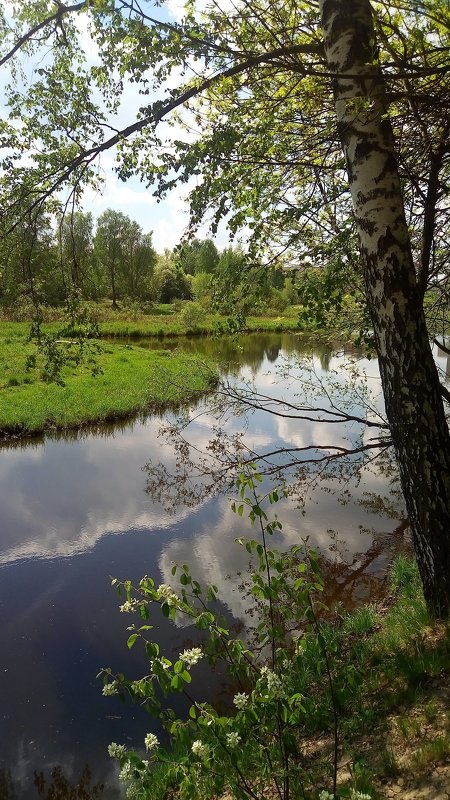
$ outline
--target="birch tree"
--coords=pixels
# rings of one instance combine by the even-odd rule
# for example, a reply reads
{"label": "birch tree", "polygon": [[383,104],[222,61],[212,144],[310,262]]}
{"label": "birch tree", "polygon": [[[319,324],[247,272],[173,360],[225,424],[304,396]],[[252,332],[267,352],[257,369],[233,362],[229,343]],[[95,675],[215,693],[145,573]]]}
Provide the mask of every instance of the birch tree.
{"label": "birch tree", "polygon": [[422,301],[421,274],[416,275],[409,231],[407,226],[393,130],[389,114],[384,80],[374,49],[376,40],[371,7],[368,0],[321,0],[320,5],[326,59],[333,81],[337,126],[346,162],[355,222],[359,238],[366,296],[374,330],[387,415],[401,476],[401,482],[426,597],[431,607],[437,612],[450,610],[450,438],[443,407],[441,387],[431,350]]}
{"label": "birch tree", "polygon": [[[367,0],[239,0],[222,10],[216,2],[200,12],[188,3],[182,22],[173,23],[137,0],[89,0],[72,5],[57,4],[52,12],[42,3],[17,2],[17,28],[12,37],[6,24],[1,64],[17,76],[23,49],[29,59],[44,44],[48,53],[31,86],[19,91],[17,82],[6,91],[11,113],[0,129],[5,149],[2,205],[4,216],[26,205],[33,210],[63,186],[73,193],[98,177],[96,162],[103,152],[116,148],[118,175],[140,174],[160,198],[180,182],[197,179],[190,196],[193,226],[209,212],[213,231],[224,217],[234,233],[245,224],[253,233],[249,246],[269,256],[301,261],[313,241],[321,239],[324,255],[337,244],[354,264],[353,277],[362,283],[376,341],[388,417],[427,602],[436,613],[450,614],[450,441],[443,402],[450,399],[447,388],[441,386],[432,355],[423,305],[426,290],[435,283],[446,286],[447,265],[450,106],[449,87],[450,12],[444,0],[375,1]],[[118,120],[120,96],[133,81],[143,93],[135,117],[124,126]],[[92,67],[80,51],[76,19],[88,20],[100,62]],[[158,125],[165,119],[197,129],[199,136],[177,136],[168,146]],[[354,233],[360,242],[358,256],[348,247]],[[93,92],[103,97],[102,107],[93,105]],[[158,92],[158,99],[149,103],[150,91]],[[32,166],[23,166],[26,152]]]}

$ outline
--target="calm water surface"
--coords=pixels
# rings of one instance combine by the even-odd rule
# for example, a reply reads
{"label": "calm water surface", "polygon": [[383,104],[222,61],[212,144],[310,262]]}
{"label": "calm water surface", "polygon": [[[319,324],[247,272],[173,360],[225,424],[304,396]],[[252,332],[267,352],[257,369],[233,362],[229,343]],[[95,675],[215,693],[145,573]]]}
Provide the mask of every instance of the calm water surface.
{"label": "calm water surface", "polygon": [[[234,576],[246,566],[246,558],[233,539],[248,532],[244,523],[231,512],[227,496],[209,497],[194,507],[176,506],[167,508],[146,492],[145,463],[162,460],[170,472],[176,464],[173,448],[157,435],[162,421],[154,417],[124,426],[66,438],[55,437],[2,448],[0,455],[0,476],[2,499],[0,555],[0,769],[0,799],[38,797],[33,785],[33,770],[48,772],[58,764],[69,780],[76,781],[86,763],[92,768],[93,782],[105,781],[104,798],[120,797],[114,766],[106,753],[111,740],[141,749],[146,732],[158,729],[139,707],[124,705],[115,697],[103,698],[97,674],[104,665],[137,677],[145,672],[145,662],[137,648],[130,651],[125,647],[131,618],[118,611],[118,598],[110,587],[110,576],[137,580],[146,572],[160,581],[170,582],[172,562],[189,563],[198,578],[218,585],[226,612],[238,622],[246,618],[247,602]],[[353,498],[328,492],[328,484],[307,494],[304,516],[292,500],[277,508],[284,527],[276,545],[287,548],[306,536],[328,556],[325,568],[335,599],[364,598],[373,588],[372,577],[382,575],[400,539],[394,532],[401,519],[401,506],[397,518],[377,515],[359,501],[367,499],[367,492],[384,492],[387,482],[374,467],[363,467],[358,485],[348,484]],[[292,399],[299,385],[289,377],[274,384],[276,367],[302,348],[294,335],[247,336],[239,349],[223,342],[186,342],[184,347],[207,352],[218,347],[224,360],[233,362],[224,370],[232,380],[254,379],[260,390]],[[359,423],[344,428],[294,420],[257,412],[249,418],[247,439],[255,448],[328,443],[361,443],[367,434]],[[190,628],[169,629],[157,618],[155,635],[169,658],[174,655],[195,635]],[[318,377],[330,375],[339,381],[344,357],[323,350],[314,357]],[[222,685],[222,676],[211,674],[200,665],[195,667],[203,697],[214,697]],[[191,425],[189,436],[200,447],[207,443],[213,418],[207,412]],[[374,404],[379,388],[375,362],[366,362]],[[228,419],[229,432],[242,429],[243,419]],[[353,406],[363,415],[363,403],[355,399]]]}

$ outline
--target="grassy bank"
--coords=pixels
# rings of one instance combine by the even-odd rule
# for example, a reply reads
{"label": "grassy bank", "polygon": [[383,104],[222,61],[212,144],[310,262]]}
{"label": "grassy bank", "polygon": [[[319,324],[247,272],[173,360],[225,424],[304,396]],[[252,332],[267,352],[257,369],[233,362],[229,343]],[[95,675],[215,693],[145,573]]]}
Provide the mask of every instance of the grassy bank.
{"label": "grassy bank", "polygon": [[[121,337],[167,337],[193,335],[216,335],[227,331],[227,317],[219,314],[202,311],[194,316],[184,313],[189,304],[171,305],[158,304],[148,314],[124,308],[116,310],[112,309],[110,304],[102,303],[88,303],[86,307],[90,315],[97,321],[101,335]],[[298,331],[298,306],[292,306],[282,312],[248,317],[245,324],[245,331]],[[4,318],[0,323],[0,335],[27,335],[30,325],[29,320],[13,321]],[[63,318],[61,310],[46,308],[44,312],[44,330],[50,332],[57,331]]]}
{"label": "grassy bank", "polygon": [[12,323],[7,323],[0,334],[0,362],[2,366],[0,381],[0,433],[4,438],[34,434],[48,430],[82,426],[89,423],[115,420],[135,413],[183,403],[209,388],[217,379],[212,365],[187,354],[171,354],[161,351],[151,351],[121,343],[104,342],[93,355],[95,360],[93,366],[97,374],[93,374],[88,364],[65,366],[62,371],[63,386],[42,380],[43,357],[35,358],[35,349],[17,329],[11,330]]}
{"label": "grassy bank", "polygon": [[[440,791],[450,784],[450,719],[449,715],[450,627],[432,619],[427,611],[416,564],[408,558],[399,557],[392,567],[388,594],[384,604],[377,607],[366,605],[354,612],[338,618],[324,628],[325,643],[332,657],[334,686],[340,734],[339,784],[352,783],[358,790],[377,800],[397,796],[404,798],[441,797]],[[314,687],[309,724],[305,727],[306,749],[312,768],[328,758],[332,748],[331,735],[332,710],[329,692],[323,691],[315,676],[315,655],[310,651],[305,660],[304,686]]]}
{"label": "grassy bank", "polygon": [[[205,314],[203,318],[195,324],[187,324],[178,314],[164,315],[141,316],[133,319],[114,319],[104,320],[99,323],[101,333],[108,336],[125,337],[139,337],[154,336],[163,337],[191,335],[214,335],[227,333],[227,318],[217,314]],[[298,331],[298,314],[295,307],[291,307],[289,311],[277,316],[252,316],[247,318],[243,332],[271,332]]]}
{"label": "grassy bank", "polygon": [[[170,354],[160,351],[148,351],[122,343],[120,339],[155,337],[177,337],[185,335],[209,335],[226,330],[226,318],[216,314],[204,314],[200,322],[190,327],[180,310],[173,306],[157,306],[150,314],[132,313],[127,309],[115,311],[105,304],[92,305],[90,311],[98,321],[100,336],[109,337],[108,341],[88,343],[93,352],[93,367],[98,374],[94,376],[89,366],[89,351],[82,365],[65,366],[61,374],[64,386],[43,380],[44,358],[36,355],[35,346],[28,341],[30,321],[0,321],[0,358],[2,366],[0,377],[0,437],[35,435],[46,430],[82,426],[89,423],[115,420],[139,412],[188,401],[197,393],[208,389],[216,378],[210,361],[208,367],[198,358],[185,354]],[[246,324],[249,331],[269,331],[292,330],[296,328],[296,311],[294,307],[281,317],[251,317]],[[43,333],[56,334],[61,328],[60,311],[46,309]],[[67,336],[62,333],[63,343],[61,349],[69,353],[76,351]]]}

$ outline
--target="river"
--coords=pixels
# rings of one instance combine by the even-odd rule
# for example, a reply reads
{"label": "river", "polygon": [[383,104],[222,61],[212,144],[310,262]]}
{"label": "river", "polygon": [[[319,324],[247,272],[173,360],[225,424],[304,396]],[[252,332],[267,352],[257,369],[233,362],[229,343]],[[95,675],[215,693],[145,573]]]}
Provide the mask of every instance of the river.
{"label": "river", "polygon": [[[158,436],[162,418],[153,416],[126,424],[65,436],[51,436],[3,447],[1,454],[2,532],[0,547],[0,678],[1,694],[0,795],[2,799],[39,797],[33,785],[33,772],[43,770],[46,779],[56,766],[71,783],[76,783],[85,764],[92,770],[92,783],[105,782],[104,799],[120,797],[115,769],[106,752],[111,741],[141,748],[145,734],[158,728],[139,707],[123,704],[115,697],[103,697],[97,674],[105,665],[137,677],[145,672],[145,661],[138,648],[126,649],[128,616],[119,612],[119,601],[110,584],[110,576],[137,580],[145,573],[170,584],[172,562],[189,563],[200,580],[217,584],[225,612],[240,625],[248,610],[248,601],[239,586],[248,558],[234,541],[237,535],[250,533],[245,522],[231,512],[228,493],[204,496],[187,506],[176,501],[164,486],[160,497],[148,492],[146,463],[162,461],[170,474],[176,467],[176,454],[171,443]],[[388,499],[392,515],[380,514],[373,499],[388,492],[388,480],[373,463],[360,467],[357,477],[343,478],[336,495],[327,480],[303,493],[304,507],[299,510],[296,497],[283,502],[277,510],[284,527],[275,544],[286,549],[306,536],[322,551],[330,598],[351,604],[371,596],[402,539],[402,506],[395,494]],[[295,402],[304,368],[300,363],[287,376],[285,359],[306,354],[299,338],[285,333],[247,336],[239,345],[210,340],[186,341],[184,348],[207,352],[220,350],[225,378],[241,386],[249,379],[261,390]],[[245,439],[256,451],[346,442],[355,448],[369,435],[362,424],[331,425],[255,411],[247,418]],[[310,353],[316,378],[331,380],[344,392],[344,367],[359,354],[335,354],[325,347]],[[208,399],[190,411],[189,439],[200,449],[207,444],[214,422]],[[170,658],[193,637],[189,628],[169,629],[163,620],[155,619],[155,637]],[[204,698],[211,698],[222,689],[223,678],[199,664],[195,669]],[[369,397],[374,414],[380,403],[376,362],[357,358],[369,376]],[[231,436],[244,427],[244,417],[223,416],[222,421]],[[348,402],[353,413],[366,414],[361,393]]]}

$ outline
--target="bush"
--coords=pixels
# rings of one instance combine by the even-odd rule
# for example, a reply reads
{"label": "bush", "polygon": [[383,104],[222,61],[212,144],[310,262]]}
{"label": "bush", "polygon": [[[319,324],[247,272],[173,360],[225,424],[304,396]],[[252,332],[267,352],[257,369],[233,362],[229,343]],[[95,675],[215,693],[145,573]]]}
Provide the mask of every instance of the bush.
{"label": "bush", "polygon": [[[139,642],[144,646],[150,662],[149,675],[137,680],[129,680],[121,674],[113,675],[110,669],[103,671],[103,695],[129,695],[162,721],[172,738],[172,751],[164,751],[154,733],[147,734],[144,742],[150,761],[116,742],[110,745],[109,752],[120,764],[120,779],[128,785],[127,798],[163,797],[173,786],[182,800],[208,800],[226,793],[234,798],[263,798],[274,789],[281,800],[298,797],[317,797],[308,767],[298,756],[299,732],[308,714],[301,676],[310,682],[310,667],[304,676],[305,649],[312,645],[314,674],[329,686],[328,703],[334,706],[331,676],[320,623],[317,616],[323,584],[319,572],[317,554],[304,545],[294,548],[286,557],[268,547],[268,537],[282,526],[275,517],[270,521],[262,505],[276,503],[282,491],[273,490],[264,498],[255,489],[262,478],[252,464],[247,473],[242,472],[237,482],[238,498],[231,507],[241,517],[246,513],[258,532],[255,539],[238,540],[258,563],[247,592],[253,597],[258,611],[258,623],[253,632],[255,643],[253,652],[247,642],[236,637],[213,610],[218,590],[214,585],[203,587],[191,575],[187,566],[172,568],[172,575],[178,574],[181,590],[177,592],[167,584],[158,585],[146,575],[135,588],[130,581],[112,583],[126,596],[120,611],[140,614],[141,622],[129,628],[128,648]],[[211,664],[224,661],[236,687],[231,711],[224,715],[207,703],[193,701],[190,689],[193,667],[205,656]],[[173,622],[184,618],[203,632],[203,644],[184,650],[174,662],[160,652],[159,645],[148,638],[151,604],[160,606],[162,613]],[[170,694],[184,694],[191,702],[187,719],[180,719],[174,710],[165,707],[160,700]],[[337,757],[329,779],[326,767],[321,779],[333,788],[333,796],[324,787],[322,796],[337,798],[336,789]]]}
{"label": "bush", "polygon": [[188,301],[183,304],[180,313],[180,322],[189,330],[197,330],[206,313],[200,303],[193,301]]}

